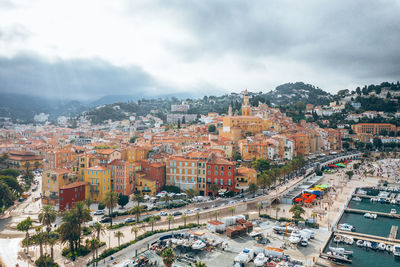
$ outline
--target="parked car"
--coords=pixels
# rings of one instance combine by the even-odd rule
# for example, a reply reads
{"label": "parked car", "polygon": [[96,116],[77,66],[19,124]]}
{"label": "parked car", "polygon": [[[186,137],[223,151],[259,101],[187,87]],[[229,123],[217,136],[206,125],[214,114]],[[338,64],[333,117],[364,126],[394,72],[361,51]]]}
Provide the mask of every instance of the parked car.
{"label": "parked car", "polygon": [[111,222],[111,218],[109,217],[107,217],[102,219],[101,218],[100,223],[107,223]]}
{"label": "parked car", "polygon": [[172,214],[173,216],[177,216],[182,215],[182,212],[178,211],[174,211]]}
{"label": "parked car", "polygon": [[188,209],[187,209],[183,212],[186,214],[191,214],[194,212],[192,210]]}
{"label": "parked car", "polygon": [[103,210],[98,210],[94,212],[94,215],[104,215],[105,213],[105,211]]}
{"label": "parked car", "polygon": [[193,209],[193,212],[200,212],[202,210],[200,208],[197,208]]}
{"label": "parked car", "polygon": [[160,216],[166,216],[169,214],[167,212],[163,211],[161,211],[160,214]]}
{"label": "parked car", "polygon": [[127,218],[123,221],[126,223],[131,223],[136,221],[135,218]]}

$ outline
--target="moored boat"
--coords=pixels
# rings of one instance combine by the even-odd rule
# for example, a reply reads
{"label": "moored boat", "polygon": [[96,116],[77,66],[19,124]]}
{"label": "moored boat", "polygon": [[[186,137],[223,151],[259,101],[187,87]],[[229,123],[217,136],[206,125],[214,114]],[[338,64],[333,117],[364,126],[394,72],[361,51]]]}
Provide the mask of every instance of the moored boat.
{"label": "moored boat", "polygon": [[344,255],[352,255],[353,253],[353,251],[344,249],[345,248],[337,247],[339,248],[329,247],[329,250],[336,253]]}
{"label": "moored boat", "polygon": [[364,245],[364,240],[360,240],[362,239],[358,240],[357,239],[356,245],[360,247],[363,247]]}
{"label": "moored boat", "polygon": [[353,197],[352,200],[354,201],[361,202],[362,200],[360,197],[356,196],[357,197]]}
{"label": "moored boat", "polygon": [[349,224],[345,223],[341,224],[339,224],[338,227],[339,230],[346,231],[355,231],[355,227]]}
{"label": "moored boat", "polygon": [[386,244],[382,243],[379,243],[378,245],[378,249],[382,251],[385,251],[386,249]]}

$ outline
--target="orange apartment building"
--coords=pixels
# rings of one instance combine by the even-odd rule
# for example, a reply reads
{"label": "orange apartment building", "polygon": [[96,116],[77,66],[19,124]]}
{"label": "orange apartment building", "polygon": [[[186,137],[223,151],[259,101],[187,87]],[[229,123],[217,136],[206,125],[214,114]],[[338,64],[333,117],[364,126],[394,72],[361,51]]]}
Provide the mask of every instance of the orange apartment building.
{"label": "orange apartment building", "polygon": [[45,165],[44,163],[45,168],[50,169],[63,168],[68,167],[74,158],[74,153],[71,149],[65,148],[61,148],[63,149],[49,150],[44,153],[44,155]]}
{"label": "orange apartment building", "polygon": [[134,146],[132,147],[127,147],[123,149],[122,150],[121,155],[121,159],[122,159],[129,162],[134,162],[146,159],[148,158],[149,151],[152,149],[147,147],[141,146]]}
{"label": "orange apartment building", "polygon": [[166,161],[166,185],[168,186],[172,185],[178,187],[183,191],[184,191],[190,188],[196,189],[197,185],[196,180],[197,182],[197,174],[198,170],[197,165],[197,160],[193,159],[186,158],[181,156],[170,156]]}
{"label": "orange apartment building", "polygon": [[119,194],[128,195],[132,194],[135,190],[135,173],[141,170],[140,164],[136,163],[128,162],[121,160],[115,159],[108,165],[111,169],[111,190]]}

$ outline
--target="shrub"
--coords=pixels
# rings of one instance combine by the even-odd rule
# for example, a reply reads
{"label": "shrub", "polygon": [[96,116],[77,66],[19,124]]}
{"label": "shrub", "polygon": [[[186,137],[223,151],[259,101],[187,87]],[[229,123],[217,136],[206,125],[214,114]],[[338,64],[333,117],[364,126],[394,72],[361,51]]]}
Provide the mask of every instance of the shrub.
{"label": "shrub", "polygon": [[259,216],[263,218],[275,220],[276,219],[267,214],[262,214]]}
{"label": "shrub", "polygon": [[101,210],[105,209],[105,204],[101,203],[98,204],[98,209]]}
{"label": "shrub", "polygon": [[83,233],[83,235],[87,235],[91,234],[93,230],[92,227],[88,227],[84,226],[82,229]]}
{"label": "shrub", "polygon": [[59,265],[53,261],[49,255],[46,254],[40,257],[35,261],[35,265],[39,267],[58,267]]}
{"label": "shrub", "polygon": [[293,220],[283,217],[281,217],[277,220],[280,222],[290,222]]}

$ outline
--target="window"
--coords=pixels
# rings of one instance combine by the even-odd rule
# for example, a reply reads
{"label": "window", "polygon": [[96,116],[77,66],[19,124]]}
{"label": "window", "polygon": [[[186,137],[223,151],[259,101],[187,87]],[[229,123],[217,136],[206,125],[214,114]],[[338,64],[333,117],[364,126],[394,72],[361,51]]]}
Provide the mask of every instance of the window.
{"label": "window", "polygon": [[218,184],[218,180],[219,179],[215,178],[215,184]]}
{"label": "window", "polygon": [[231,172],[228,172],[228,176],[231,176]]}
{"label": "window", "polygon": [[217,170],[216,172],[215,170],[215,176],[219,175],[218,174]]}
{"label": "window", "polygon": [[221,171],[224,171],[224,167],[222,166],[220,167]]}
{"label": "window", "polygon": [[224,183],[223,179],[220,179],[220,185],[224,185]]}
{"label": "window", "polygon": [[208,165],[208,169],[212,168],[210,167],[212,166]]}
{"label": "window", "polygon": [[189,163],[185,162],[185,166],[188,166],[188,164]]}
{"label": "window", "polygon": [[231,170],[231,166],[228,166],[228,170]]}
{"label": "window", "polygon": [[224,174],[224,172],[222,170],[220,173],[220,176],[223,176]]}
{"label": "window", "polygon": [[215,165],[215,171],[219,170],[218,169],[217,165],[216,167]]}
{"label": "window", "polygon": [[228,180],[228,185],[231,186],[232,185],[232,181],[230,180]]}

